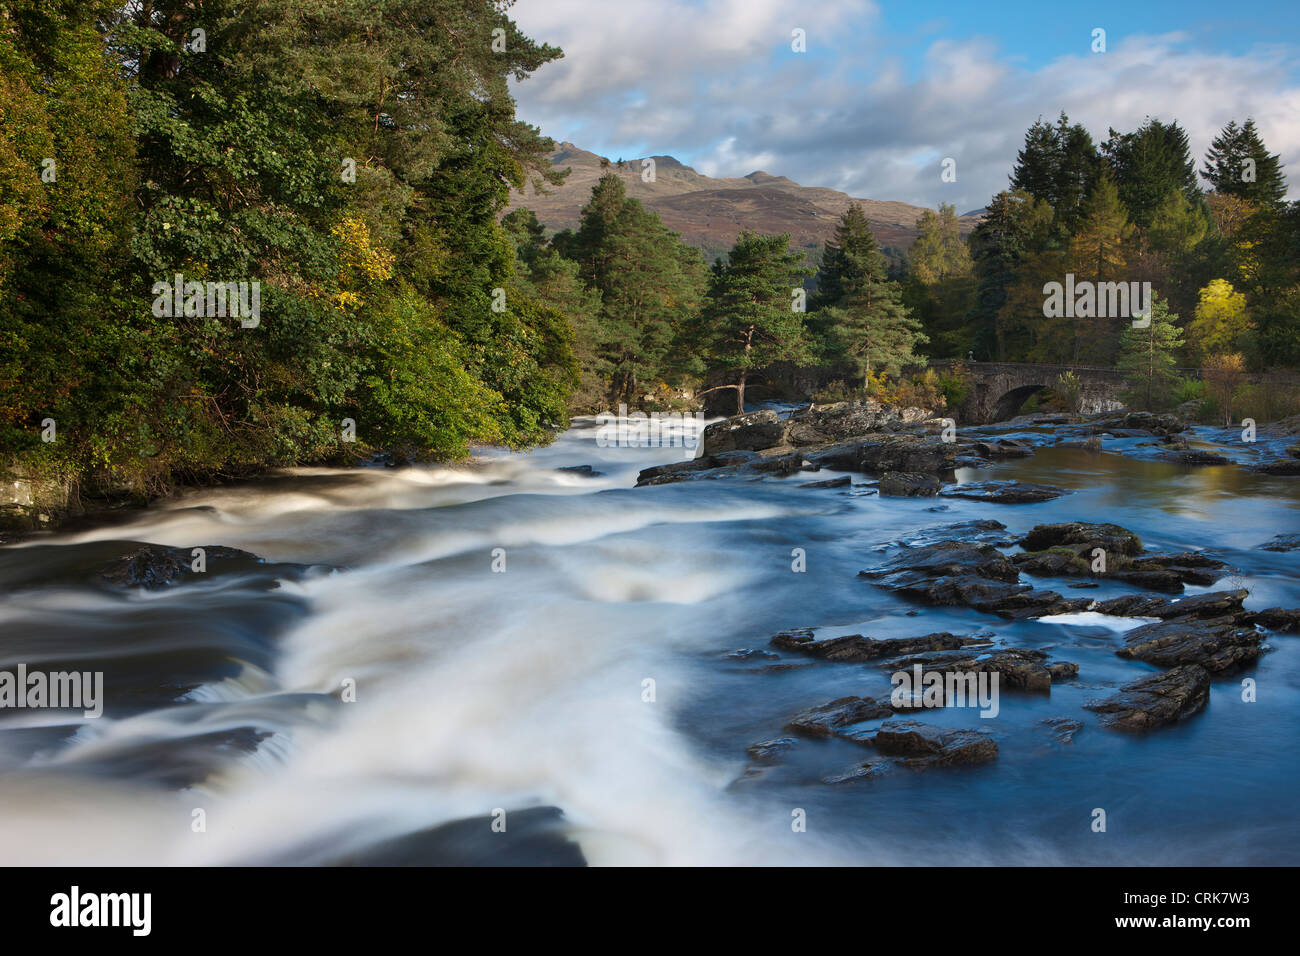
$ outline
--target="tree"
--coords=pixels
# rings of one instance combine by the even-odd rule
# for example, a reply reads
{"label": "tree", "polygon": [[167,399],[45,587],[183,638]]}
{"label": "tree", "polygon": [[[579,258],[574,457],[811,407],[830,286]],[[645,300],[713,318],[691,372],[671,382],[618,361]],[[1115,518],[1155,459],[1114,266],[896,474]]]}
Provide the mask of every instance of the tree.
{"label": "tree", "polygon": [[1167,300],[1156,298],[1152,305],[1149,326],[1135,328],[1131,323],[1121,334],[1120,353],[1116,366],[1124,373],[1129,384],[1126,400],[1148,410],[1164,406],[1178,378],[1176,370],[1177,352],[1183,343],[1182,334],[1175,323],[1178,317],[1169,312]]}
{"label": "tree", "polygon": [[562,250],[577,262],[581,276],[599,297],[599,319],[593,351],[599,362],[599,374],[606,378],[609,401],[635,403],[639,383],[665,378],[678,363],[673,351],[686,323],[693,317],[702,300],[706,283],[706,268],[699,252],[683,243],[678,235],[666,229],[657,214],[644,208],[638,200],[627,197],[624,182],[612,173],[599,179],[583,212],[579,228],[572,236],[559,237]]}
{"label": "tree", "polygon": [[1229,122],[1212,142],[1207,154],[1201,174],[1218,194],[1236,196],[1253,204],[1278,206],[1284,203],[1287,189],[1279,155],[1269,153],[1258,133],[1252,118],[1248,118],[1243,126],[1238,127],[1235,120]]}
{"label": "tree", "polygon": [[966,315],[967,324],[974,333],[973,351],[977,358],[1007,360],[1010,354],[1005,321],[1009,299],[1024,260],[1043,246],[1052,227],[1052,211],[1046,202],[1025,191],[1000,192],[990,203],[983,218],[971,235],[970,244],[973,268],[978,281],[974,304]]}
{"label": "tree", "polygon": [[[1079,280],[1101,283],[1128,281],[1126,272],[1133,230],[1115,184],[1108,174],[1102,174],[1086,206],[1078,231],[1070,240],[1066,257],[1067,270]],[[1070,360],[1075,363],[1086,360],[1097,363],[1109,362],[1113,358],[1116,332],[1131,320],[1131,316],[1110,316],[1105,318],[1083,317],[1061,320],[1069,324],[1069,338],[1072,343]]]}
{"label": "tree", "polygon": [[1187,134],[1176,122],[1164,123],[1156,119],[1149,119],[1137,131],[1121,134],[1112,129],[1102,151],[1113,176],[1130,221],[1143,231],[1150,227],[1157,210],[1171,191],[1179,190],[1190,203],[1199,204],[1202,200]]}
{"label": "tree", "polygon": [[724,370],[735,376],[736,382],[717,387],[736,390],[737,414],[743,413],[746,385],[750,375],[777,362],[808,362],[811,358],[802,313],[793,308],[792,290],[798,289],[810,272],[802,263],[802,255],[789,249],[789,235],[767,236],[743,232],[725,262],[716,263],[703,316],[709,368]]}
{"label": "tree", "polygon": [[1237,390],[1245,378],[1244,358],[1238,353],[1218,354],[1209,355],[1202,366],[1202,376],[1207,385],[1208,390],[1223,417],[1224,425],[1231,425],[1233,421],[1233,404]]}
{"label": "tree", "polygon": [[910,274],[926,285],[933,285],[950,277],[970,275],[971,261],[968,247],[960,233],[960,227],[953,204],[941,203],[937,213],[927,209],[921,215],[917,224],[918,235],[909,253],[908,266]]}
{"label": "tree", "polygon": [[1012,187],[1048,204],[1052,208],[1056,230],[1059,236],[1068,235],[1075,227],[1100,172],[1099,156],[1090,134],[1080,124],[1071,124],[1063,111],[1054,126],[1039,119],[1027,130],[1024,147],[1019,151],[1011,177]]}
{"label": "tree", "polygon": [[1227,352],[1239,343],[1243,335],[1253,327],[1248,314],[1246,296],[1236,291],[1232,284],[1222,279],[1215,279],[1201,290],[1193,321],[1189,328],[1191,344],[1196,353],[1201,356]]}
{"label": "tree", "polygon": [[[854,202],[842,216],[833,240],[826,243],[822,267],[818,273],[815,320],[829,358],[851,361],[859,375],[868,376],[875,369],[897,374],[902,366],[918,361],[913,349],[927,340],[902,302],[900,285],[889,278],[888,266],[861,207]],[[943,240],[936,235],[930,245],[936,255],[944,255]],[[955,223],[952,207],[948,207],[949,218]],[[935,216],[934,229],[939,229],[939,218]]]}

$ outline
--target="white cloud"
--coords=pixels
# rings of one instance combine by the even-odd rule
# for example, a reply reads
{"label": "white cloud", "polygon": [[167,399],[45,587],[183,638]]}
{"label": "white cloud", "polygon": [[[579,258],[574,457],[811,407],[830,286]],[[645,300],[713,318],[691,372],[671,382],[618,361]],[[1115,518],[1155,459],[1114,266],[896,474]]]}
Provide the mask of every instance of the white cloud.
{"label": "white cloud", "polygon": [[[1188,130],[1197,162],[1223,124],[1253,114],[1266,143],[1288,164],[1293,196],[1300,195],[1300,90],[1289,69],[1297,51],[1282,45],[1262,47],[1240,56],[1190,49],[1183,35],[1134,36],[1111,42],[1108,53],[1064,56],[1032,71],[1000,58],[996,39],[931,40],[920,77],[911,78],[879,26],[878,9],[866,0],[817,4],[759,0],[673,0],[652,4],[580,0],[523,0],[511,12],[527,35],[562,46],[567,56],[516,87],[520,115],[553,136],[599,152],[676,155],[710,175],[740,176],[759,168],[810,185],[825,185],[875,199],[897,199],[932,206],[947,200],[966,212],[1004,187],[1026,127],[1040,116],[1050,119],[1063,109],[1103,140],[1109,127],[1131,131],[1149,116],[1177,120]],[[796,26],[807,31],[808,53],[792,54],[789,35]],[[940,182],[940,159],[957,158],[958,182]]]}

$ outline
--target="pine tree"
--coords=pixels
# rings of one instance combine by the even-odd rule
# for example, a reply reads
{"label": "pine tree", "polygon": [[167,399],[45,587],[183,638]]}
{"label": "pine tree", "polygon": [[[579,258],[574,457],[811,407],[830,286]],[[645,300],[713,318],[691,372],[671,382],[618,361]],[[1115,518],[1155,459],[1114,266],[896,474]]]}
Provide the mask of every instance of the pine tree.
{"label": "pine tree", "polygon": [[1150,410],[1165,406],[1178,376],[1175,370],[1177,351],[1183,343],[1182,334],[1175,323],[1178,317],[1168,312],[1168,302],[1157,297],[1152,305],[1149,325],[1145,328],[1133,327],[1131,323],[1121,334],[1121,347],[1117,367],[1125,374],[1130,386],[1129,401]]}
{"label": "pine tree", "polygon": [[1136,132],[1121,134],[1112,129],[1102,150],[1131,222],[1144,232],[1150,225],[1156,212],[1171,190],[1181,191],[1189,202],[1199,205],[1202,199],[1187,134],[1176,122],[1166,123],[1150,118]]}
{"label": "pine tree", "polygon": [[966,320],[974,334],[973,351],[977,359],[1008,360],[1011,356],[1000,318],[1004,315],[1012,288],[1016,283],[1022,262],[1042,246],[1051,228],[1052,210],[1045,202],[1024,191],[1016,190],[997,194],[990,203],[983,218],[972,233],[970,243],[973,267],[978,281],[974,304],[966,315]]}
{"label": "pine tree", "polygon": [[789,249],[789,235],[765,236],[746,231],[739,237],[726,262],[715,264],[703,318],[709,368],[727,370],[737,381],[718,387],[736,390],[736,414],[743,413],[746,388],[750,375],[777,362],[809,362],[811,358],[802,312],[794,310],[792,293],[811,272],[803,264],[803,255]]}
{"label": "pine tree", "polygon": [[818,280],[815,317],[830,356],[851,361],[860,375],[867,376],[874,370],[898,373],[902,366],[917,361],[914,348],[928,341],[902,302],[900,284],[890,279],[887,262],[875,239],[863,210],[855,202],[842,216],[833,241],[827,243]]}
{"label": "pine tree", "polygon": [[1258,133],[1252,118],[1248,118],[1243,126],[1238,127],[1235,121],[1230,121],[1212,142],[1201,174],[1217,193],[1237,196],[1256,204],[1276,206],[1284,204],[1287,190],[1279,155],[1269,153]]}

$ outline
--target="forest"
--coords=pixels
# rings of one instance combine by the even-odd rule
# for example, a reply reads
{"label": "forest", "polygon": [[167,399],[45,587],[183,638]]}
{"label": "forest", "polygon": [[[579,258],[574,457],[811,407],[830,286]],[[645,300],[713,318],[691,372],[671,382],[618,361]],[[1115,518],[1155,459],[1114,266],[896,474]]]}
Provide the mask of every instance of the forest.
{"label": "forest", "polygon": [[[512,189],[563,181],[549,161],[554,141],[517,117],[509,86],[564,54],[522,34],[498,0],[321,0],[81,2],[11,0],[0,22],[0,453],[10,468],[96,490],[152,496],[180,483],[298,464],[456,459],[482,443],[521,448],[548,442],[576,411],[693,404],[712,392],[743,409],[748,389],[774,366],[817,369],[829,396],[919,390],[918,400],[958,397],[961,377],[923,372],[927,360],[952,358],[1122,367],[1134,380],[1133,402],[1154,408],[1249,386],[1249,374],[1300,365],[1300,203],[1287,203],[1284,172],[1249,118],[1227,122],[1198,170],[1183,127],[1156,119],[1100,142],[1065,116],[1032,125],[1008,179],[971,235],[962,236],[951,205],[926,213],[905,260],[885,256],[860,208],[850,207],[815,268],[780,235],[742,234],[727,256],[710,263],[608,176],[594,188],[578,228],[550,235],[527,208],[504,214]],[[1119,319],[1046,318],[1042,289],[1069,274],[1086,281],[1151,282],[1157,300],[1147,329]]]}

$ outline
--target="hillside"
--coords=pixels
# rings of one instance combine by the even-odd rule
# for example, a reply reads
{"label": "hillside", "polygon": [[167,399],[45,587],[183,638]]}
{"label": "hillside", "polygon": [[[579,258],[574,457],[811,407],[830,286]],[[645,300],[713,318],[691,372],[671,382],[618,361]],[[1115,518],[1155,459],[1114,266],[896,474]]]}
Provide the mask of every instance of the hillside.
{"label": "hillside", "polygon": [[[701,174],[670,156],[655,156],[655,182],[642,182],[640,158],[625,160],[623,169],[612,159],[602,166],[602,157],[566,142],[552,156],[555,166],[572,170],[564,185],[539,196],[531,187],[511,193],[511,208],[530,207],[551,231],[578,227],[580,212],[597,180],[610,171],[624,180],[628,194],[659,214],[666,225],[711,258],[726,253],[744,228],[763,233],[791,233],[792,246],[816,254],[831,235],[840,216],[855,201],[862,205],[882,246],[907,249],[916,237],[916,223],[924,209],[907,203],[856,198],[830,188],[802,186],[787,178],[758,170],[740,178],[713,178]],[[969,232],[979,220],[978,214],[961,216],[963,232]]]}

